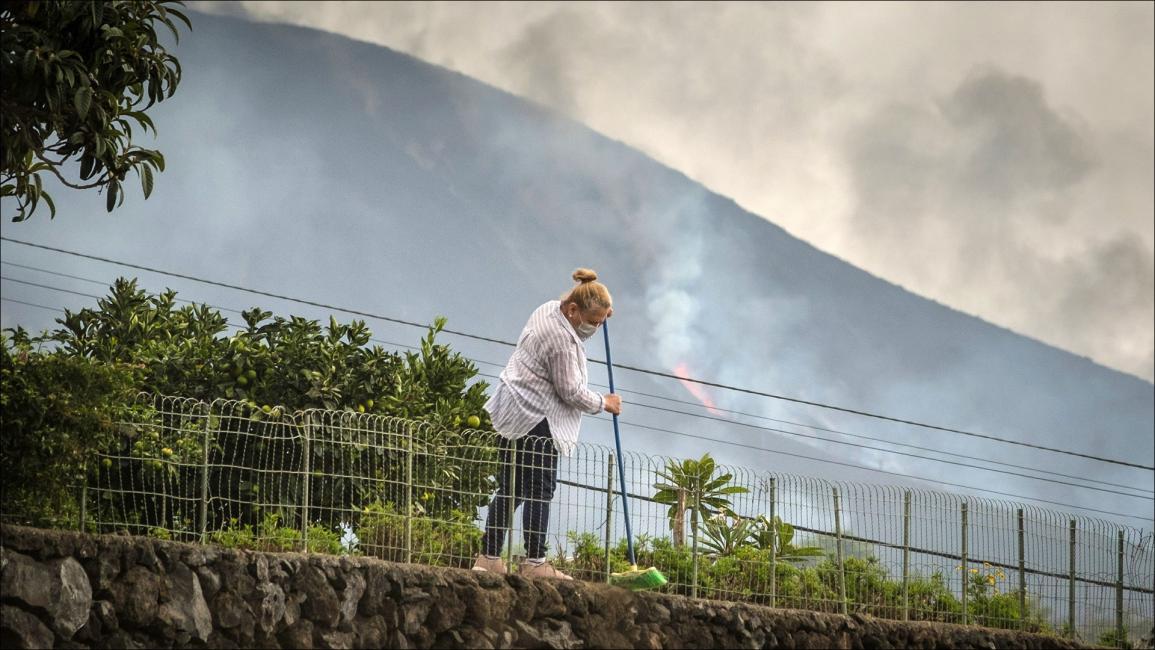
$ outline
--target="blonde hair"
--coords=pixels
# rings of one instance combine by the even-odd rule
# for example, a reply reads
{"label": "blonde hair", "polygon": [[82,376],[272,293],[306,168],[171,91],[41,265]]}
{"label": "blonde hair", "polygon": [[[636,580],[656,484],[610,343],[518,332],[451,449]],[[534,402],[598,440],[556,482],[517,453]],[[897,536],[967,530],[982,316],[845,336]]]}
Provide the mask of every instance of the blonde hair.
{"label": "blonde hair", "polygon": [[578,284],[560,298],[563,304],[572,302],[577,305],[583,312],[596,307],[607,309],[612,308],[612,297],[606,286],[597,281],[597,273],[591,269],[580,268],[573,271],[572,278]]}

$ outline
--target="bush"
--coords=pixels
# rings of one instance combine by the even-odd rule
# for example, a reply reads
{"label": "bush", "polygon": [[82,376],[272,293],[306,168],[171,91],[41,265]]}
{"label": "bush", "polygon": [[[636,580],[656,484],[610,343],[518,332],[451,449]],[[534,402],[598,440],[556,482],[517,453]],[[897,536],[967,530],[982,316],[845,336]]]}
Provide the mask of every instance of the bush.
{"label": "bush", "polygon": [[[221,529],[234,517],[243,525],[258,526],[263,515],[249,504],[261,479],[257,467],[269,474],[294,475],[302,461],[301,424],[286,417],[292,411],[327,408],[347,415],[311,424],[310,436],[334,443],[313,446],[309,463],[314,476],[309,507],[324,512],[355,512],[373,497],[372,482],[349,476],[351,467],[370,467],[383,476],[400,476],[408,449],[366,445],[386,416],[422,420],[428,425],[412,428],[413,477],[431,497],[422,504],[427,514],[447,519],[455,511],[475,511],[488,500],[496,454],[472,438],[479,433],[465,428],[472,415],[481,420],[476,429],[493,431],[483,405],[487,383],[476,380],[476,366],[435,339],[446,323],[440,317],[421,340],[418,351],[401,354],[370,345],[370,332],[362,320],[343,325],[331,317],[327,328],[300,316],[280,317],[257,308],[243,312],[245,328],[226,337],[227,319],[206,304],[177,307],[175,291],[153,295],[139,289],[135,280],[119,278],[95,307],[65,313],[55,333],[32,340],[22,333],[24,366],[32,342],[54,344],[55,350],[35,355],[42,369],[5,402],[5,430],[32,422],[52,430],[85,431],[83,439],[27,434],[22,439],[61,467],[70,466],[68,482],[79,484],[77,468],[103,451],[113,464],[100,478],[108,491],[151,495],[142,504],[123,499],[97,505],[118,512],[134,526],[177,529],[198,514],[179,511],[179,501],[200,498],[186,490],[196,485],[206,423],[197,414],[165,413],[115,437],[112,422],[124,422],[136,391],[211,402],[223,398],[235,401],[224,415],[208,420],[214,502],[235,505],[235,511],[210,509],[209,522],[188,522],[190,528]],[[40,505],[27,498],[21,508],[36,508],[42,514],[31,518],[44,523],[74,519],[75,498],[66,513],[45,514],[67,506],[61,499]],[[264,502],[291,503],[301,498],[301,481],[285,480],[263,496]],[[7,485],[32,486],[35,462],[26,474],[8,474]],[[444,462],[445,450],[467,449],[471,452]],[[86,403],[103,398],[99,418]],[[101,422],[74,422],[82,413]],[[75,410],[59,402],[77,401]],[[60,422],[44,420],[46,413]]]}
{"label": "bush", "polygon": [[1003,570],[986,563],[981,567],[970,568],[967,580],[967,610],[973,623],[988,627],[1012,629],[1022,629],[1029,632],[1053,632],[1052,628],[1045,620],[1042,614],[1029,596],[1024,599],[1025,610],[1020,606],[1018,590],[1003,592],[1000,587],[1007,579]]}
{"label": "bush", "polygon": [[[230,527],[213,532],[209,537],[210,541],[228,548],[252,550],[266,552],[286,552],[302,550],[302,535],[300,529],[281,526],[281,514],[269,512],[258,526],[240,525],[234,518]],[[307,550],[311,552],[337,555],[345,554],[349,551],[341,544],[341,534],[317,524],[311,524],[308,528]],[[159,536],[167,538],[167,532],[162,532]]]}
{"label": "bush", "polygon": [[457,511],[450,512],[447,518],[435,518],[415,512],[410,521],[410,539],[408,559],[406,551],[406,518],[393,503],[377,501],[365,507],[354,528],[357,539],[357,549],[361,554],[395,562],[410,561],[431,566],[469,568],[481,547],[482,531],[475,525],[473,514]]}
{"label": "bush", "polygon": [[486,383],[468,384],[478,373],[472,362],[434,340],[447,321],[439,317],[421,341],[420,351],[401,354],[370,345],[371,332],[363,321],[341,324],[331,317],[325,329],[315,320],[292,316],[285,318],[255,307],[242,313],[246,327],[227,337],[228,321],[216,309],[196,304],[176,308],[176,292],[170,290],[154,296],[138,288],[135,279],[118,278],[95,308],[66,313],[59,328],[47,339],[60,345],[60,354],[104,361],[138,364],[142,369],[138,386],[141,391],[210,401],[221,398],[241,400],[264,414],[264,405],[279,405],[284,410],[319,408],[378,414],[431,421],[443,428],[460,428],[471,414],[479,417],[483,429],[491,430],[484,409]]}
{"label": "bush", "polygon": [[102,363],[91,359],[57,355],[36,350],[24,329],[15,329],[0,335],[0,427],[4,440],[0,447],[0,488],[4,496],[4,517],[15,523],[53,527],[76,527],[79,514],[79,487],[96,468],[89,465],[98,453],[116,444],[119,430],[117,425],[141,409],[133,404],[135,369],[121,364]]}

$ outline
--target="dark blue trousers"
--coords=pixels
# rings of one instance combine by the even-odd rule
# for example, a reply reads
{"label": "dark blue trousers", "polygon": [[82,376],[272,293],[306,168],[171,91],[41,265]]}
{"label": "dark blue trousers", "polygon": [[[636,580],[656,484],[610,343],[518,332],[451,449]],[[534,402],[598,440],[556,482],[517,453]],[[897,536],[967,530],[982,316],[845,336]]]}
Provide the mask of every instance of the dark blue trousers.
{"label": "dark blue trousers", "polygon": [[550,514],[550,506],[556,487],[557,465],[557,452],[547,420],[543,420],[526,435],[516,440],[501,437],[500,468],[498,474],[498,489],[489,506],[485,532],[482,539],[483,553],[492,556],[500,555],[509,521],[511,492],[510,485],[512,476],[514,507],[523,506],[523,528],[525,540],[526,558],[544,558],[547,551],[546,535]]}

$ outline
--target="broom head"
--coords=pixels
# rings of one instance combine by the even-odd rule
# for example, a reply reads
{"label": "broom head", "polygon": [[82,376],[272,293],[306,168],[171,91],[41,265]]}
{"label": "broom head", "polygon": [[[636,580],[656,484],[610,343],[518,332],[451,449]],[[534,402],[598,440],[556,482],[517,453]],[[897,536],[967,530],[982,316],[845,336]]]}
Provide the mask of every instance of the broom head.
{"label": "broom head", "polygon": [[640,571],[635,564],[627,571],[611,574],[609,584],[635,591],[658,588],[668,583],[668,579],[659,571],[654,566]]}

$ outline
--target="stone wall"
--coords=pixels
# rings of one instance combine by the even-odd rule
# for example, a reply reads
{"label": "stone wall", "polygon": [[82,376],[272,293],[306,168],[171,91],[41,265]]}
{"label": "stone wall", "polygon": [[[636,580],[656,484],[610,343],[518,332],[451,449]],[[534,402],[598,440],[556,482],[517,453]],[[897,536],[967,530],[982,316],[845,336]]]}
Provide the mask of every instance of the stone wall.
{"label": "stone wall", "polygon": [[635,593],[601,584],[526,579],[460,570],[396,564],[366,558],[248,552],[122,536],[95,536],[0,525],[0,647],[232,647],[659,648],[778,647],[817,648],[1069,648],[1082,646],[1054,637],[942,624],[909,623],[708,601],[654,593]]}

